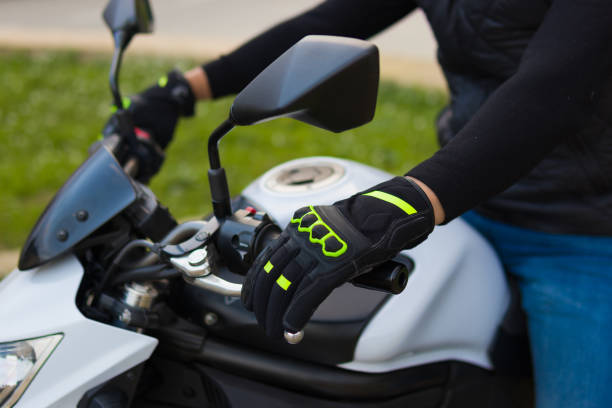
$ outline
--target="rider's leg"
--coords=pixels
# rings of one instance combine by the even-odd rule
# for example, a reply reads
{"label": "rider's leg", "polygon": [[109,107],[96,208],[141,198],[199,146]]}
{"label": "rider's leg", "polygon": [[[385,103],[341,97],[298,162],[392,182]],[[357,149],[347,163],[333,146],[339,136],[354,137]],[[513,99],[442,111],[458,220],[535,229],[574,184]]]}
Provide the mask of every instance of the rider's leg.
{"label": "rider's leg", "polygon": [[465,218],[488,238],[498,252],[506,269],[519,278],[523,307],[527,313],[534,368],[537,408],[595,408],[612,407],[612,237],[599,237],[547,234],[507,225],[470,213]]}

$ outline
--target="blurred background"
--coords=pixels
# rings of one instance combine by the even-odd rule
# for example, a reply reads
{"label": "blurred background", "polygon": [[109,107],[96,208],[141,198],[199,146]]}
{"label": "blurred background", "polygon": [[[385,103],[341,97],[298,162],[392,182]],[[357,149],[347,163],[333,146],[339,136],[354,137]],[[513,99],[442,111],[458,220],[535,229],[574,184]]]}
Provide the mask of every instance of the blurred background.
{"label": "blurred background", "polygon": [[[107,80],[112,40],[101,18],[106,0],[0,0],[0,276],[14,267],[18,252],[30,229],[55,192],[86,157],[88,146],[97,140],[110,111],[111,100]],[[366,126],[335,135],[285,118],[255,126],[237,129],[221,142],[222,161],[227,170],[231,190],[234,195],[270,167],[294,158],[312,155],[329,155],[352,159],[382,168],[392,173],[402,174],[436,150],[433,121],[447,98],[441,73],[435,62],[435,42],[422,14],[416,12],[372,39],[380,48],[382,80],[375,119]],[[154,33],[136,37],[130,46],[122,69],[121,84],[124,95],[138,92],[172,68],[187,69],[231,50],[245,40],[270,26],[317,4],[320,0],[151,0],[156,25]],[[211,209],[206,177],[207,161],[205,142],[208,135],[227,115],[231,97],[214,102],[199,104],[196,117],[180,124],[161,172],[151,183],[152,189],[178,219],[200,218]]]}

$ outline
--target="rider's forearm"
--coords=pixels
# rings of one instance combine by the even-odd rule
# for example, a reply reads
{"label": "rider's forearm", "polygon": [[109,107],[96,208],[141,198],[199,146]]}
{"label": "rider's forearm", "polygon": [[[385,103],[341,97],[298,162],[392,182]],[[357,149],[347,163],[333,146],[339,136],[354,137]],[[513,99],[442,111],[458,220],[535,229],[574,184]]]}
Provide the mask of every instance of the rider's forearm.
{"label": "rider's forearm", "polygon": [[[200,67],[196,67],[185,73],[184,76],[190,84],[194,94],[198,100],[207,100],[212,98],[209,82],[205,71]],[[445,213],[440,201],[434,191],[421,181],[413,177],[406,177],[412,180],[421,187],[429,199],[434,210],[435,222],[437,225],[443,222],[445,218]]]}
{"label": "rider's forearm", "polygon": [[205,100],[212,99],[212,93],[208,77],[206,73],[202,67],[198,66],[184,73],[184,77],[189,83],[196,100]]}
{"label": "rider's forearm", "polygon": [[247,42],[232,52],[204,65],[212,97],[216,98],[239,92],[245,86],[260,72],[280,55],[303,37],[310,34],[335,35],[365,39],[383,30],[416,8],[411,0],[328,0],[301,14],[271,28]]}

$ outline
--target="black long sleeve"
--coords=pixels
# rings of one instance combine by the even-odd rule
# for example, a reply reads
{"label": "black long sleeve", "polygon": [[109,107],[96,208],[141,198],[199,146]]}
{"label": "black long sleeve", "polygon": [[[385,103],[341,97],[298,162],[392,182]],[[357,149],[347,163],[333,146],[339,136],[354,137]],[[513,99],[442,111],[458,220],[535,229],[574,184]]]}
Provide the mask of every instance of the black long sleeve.
{"label": "black long sleeve", "polygon": [[203,66],[208,77],[212,92],[215,98],[239,92],[245,86],[260,72],[280,55],[303,37],[311,34],[334,35],[351,37],[363,39],[368,38],[388,27],[415,9],[416,5],[412,1],[400,0],[328,0],[306,12],[275,26],[249,41],[231,53]]}
{"label": "black long sleeve", "polygon": [[[612,78],[612,3],[608,0],[554,0],[523,54],[518,70],[493,93],[457,135],[436,154],[413,169],[408,174],[423,181],[437,194],[445,210],[447,221],[503,191],[528,173],[558,145],[579,133],[590,121],[603,98],[611,98],[608,94],[602,95],[603,84]],[[214,96],[218,97],[239,91],[258,73],[284,51],[307,34],[326,34],[368,38],[403,17],[415,8],[414,3],[400,0],[329,0],[309,11],[276,26],[250,41],[230,54],[205,66]]]}
{"label": "black long sleeve", "polygon": [[531,40],[522,58],[518,71],[493,93],[470,121],[449,143],[430,158],[411,170],[408,174],[424,182],[436,193],[445,210],[447,221],[509,187],[528,172],[559,144],[574,136],[586,125],[597,109],[605,82],[610,79],[612,71],[612,2],[608,0],[555,0],[538,30]]}

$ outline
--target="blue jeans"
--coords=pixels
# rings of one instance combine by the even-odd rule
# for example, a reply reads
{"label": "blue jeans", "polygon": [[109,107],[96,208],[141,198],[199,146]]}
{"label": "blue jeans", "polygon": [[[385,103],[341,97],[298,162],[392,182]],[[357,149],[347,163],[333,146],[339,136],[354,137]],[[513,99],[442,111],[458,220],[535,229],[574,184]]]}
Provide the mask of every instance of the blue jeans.
{"label": "blue jeans", "polygon": [[522,306],[527,315],[530,340],[533,359],[537,408],[612,408],[612,237],[604,237],[550,234],[521,228],[495,221],[471,212],[464,215],[464,219],[484,235],[495,248],[506,270],[518,278],[522,297]]}

